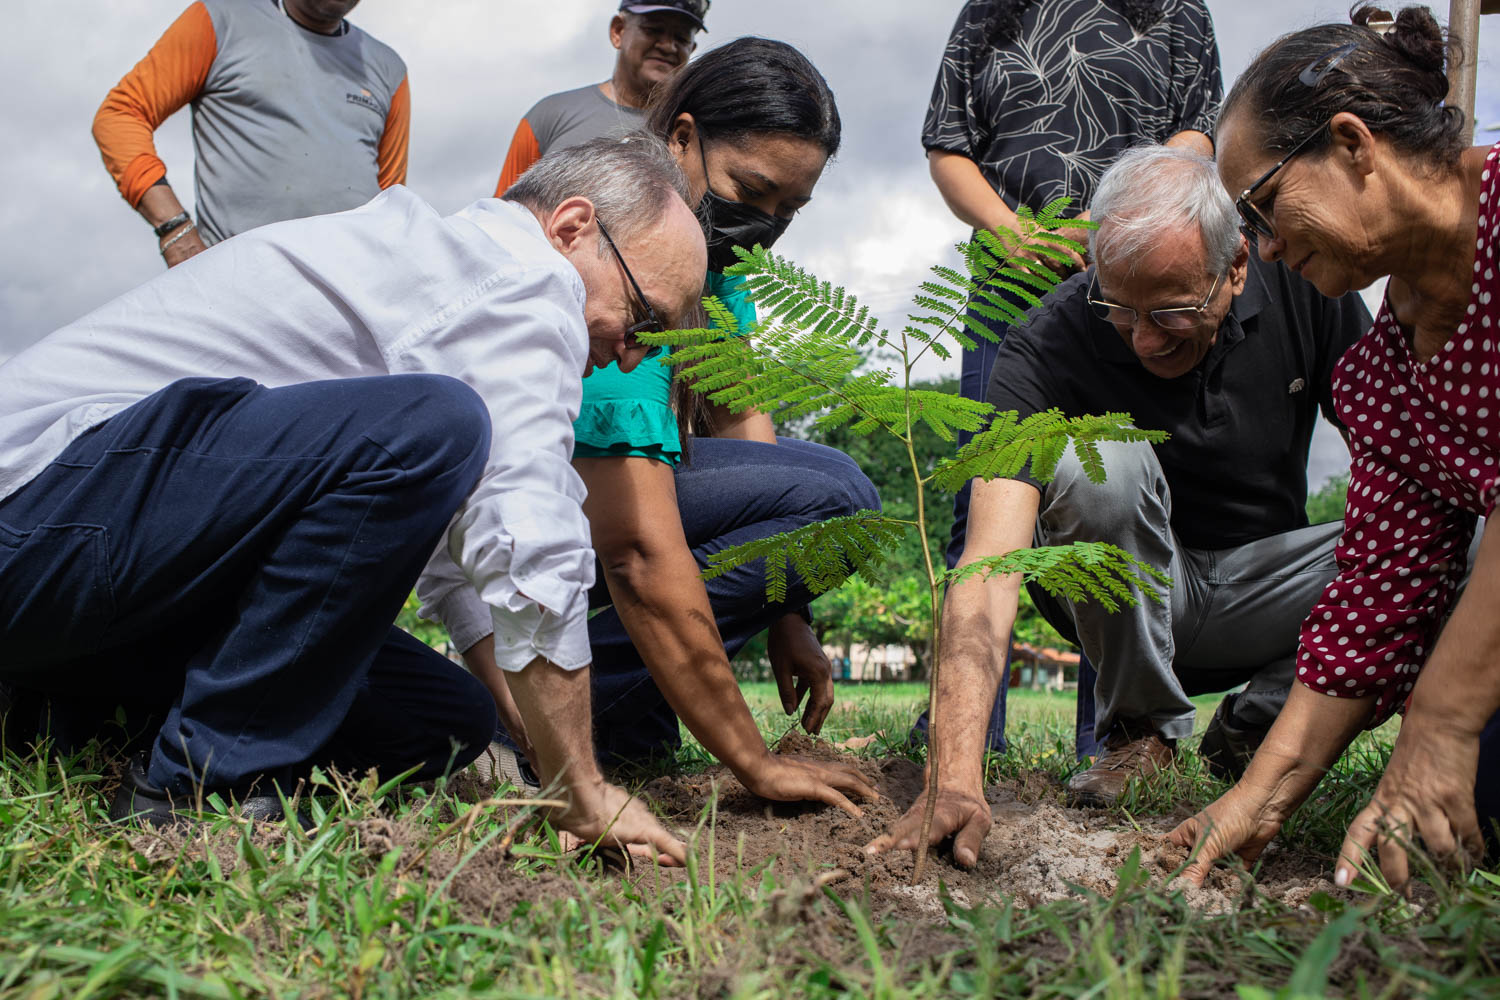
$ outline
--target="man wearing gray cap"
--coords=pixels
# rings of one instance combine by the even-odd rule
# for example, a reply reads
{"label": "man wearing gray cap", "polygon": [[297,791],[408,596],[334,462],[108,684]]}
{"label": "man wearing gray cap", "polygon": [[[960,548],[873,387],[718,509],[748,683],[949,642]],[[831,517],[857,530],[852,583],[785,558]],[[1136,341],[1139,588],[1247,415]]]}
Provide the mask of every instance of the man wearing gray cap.
{"label": "man wearing gray cap", "polygon": [[609,38],[618,53],[610,80],[551,95],[534,104],[517,126],[494,194],[500,198],[522,173],[549,151],[564,148],[617,131],[640,128],[644,123],[644,109],[655,89],[671,78],[686,63],[696,46],[694,35],[706,29],[704,21],[711,0],[667,0],[651,4],[623,0],[609,24]]}

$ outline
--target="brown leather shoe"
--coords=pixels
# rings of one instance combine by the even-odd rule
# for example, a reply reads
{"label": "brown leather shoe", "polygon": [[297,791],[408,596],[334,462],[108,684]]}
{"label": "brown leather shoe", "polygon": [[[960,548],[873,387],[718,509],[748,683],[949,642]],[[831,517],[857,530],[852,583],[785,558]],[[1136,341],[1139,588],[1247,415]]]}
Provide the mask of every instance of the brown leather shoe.
{"label": "brown leather shoe", "polygon": [[1169,765],[1175,754],[1174,747],[1152,731],[1139,736],[1122,730],[1116,730],[1105,741],[1105,752],[1089,769],[1073,776],[1068,783],[1068,800],[1071,805],[1107,808],[1117,804],[1130,780],[1149,777]]}

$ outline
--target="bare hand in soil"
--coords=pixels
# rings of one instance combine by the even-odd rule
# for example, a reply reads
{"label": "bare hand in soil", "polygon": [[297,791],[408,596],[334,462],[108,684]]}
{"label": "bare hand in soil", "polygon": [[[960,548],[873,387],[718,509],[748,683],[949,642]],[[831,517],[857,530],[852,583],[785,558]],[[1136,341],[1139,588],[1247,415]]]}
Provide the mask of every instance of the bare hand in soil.
{"label": "bare hand in soil", "polygon": [[863,811],[846,796],[853,795],[865,801],[873,801],[879,798],[878,791],[850,764],[820,761],[796,756],[771,754],[766,757],[753,774],[738,775],[743,785],[756,796],[777,801],[819,801],[839,808],[855,817],[863,817]]}
{"label": "bare hand in soil", "polygon": [[1282,821],[1269,813],[1266,803],[1256,801],[1256,796],[1244,791],[1242,785],[1237,785],[1203,810],[1180,824],[1165,837],[1168,842],[1191,850],[1196,848],[1196,854],[1181,876],[1192,884],[1201,887],[1217,859],[1236,853],[1247,862],[1253,862],[1280,829]]}
{"label": "bare hand in soil", "polygon": [[1427,852],[1441,863],[1462,867],[1469,859],[1483,856],[1483,843],[1475,812],[1474,785],[1478,762],[1478,739],[1474,735],[1455,731],[1447,726],[1422,725],[1422,720],[1409,713],[1383,776],[1370,803],[1354,818],[1343,845],[1334,878],[1338,885],[1350,885],[1364,860],[1374,855],[1389,886],[1399,891],[1405,889],[1409,878],[1408,850],[1418,834]]}
{"label": "bare hand in soil", "polygon": [[810,695],[802,719],[803,728],[810,734],[818,734],[834,702],[834,689],[831,664],[811,628],[799,615],[791,614],[780,619],[768,629],[768,655],[785,713],[792,716],[805,696]]}
{"label": "bare hand in soil", "polygon": [[[936,846],[950,836],[954,837],[953,857],[959,867],[970,868],[976,864],[980,847],[992,824],[991,808],[983,797],[939,788],[929,840],[929,846]],[[918,846],[927,793],[924,793],[892,827],[890,831],[867,844],[864,851],[871,854],[879,854],[894,849],[915,851]]]}
{"label": "bare hand in soil", "polygon": [[560,829],[572,833],[586,843],[601,843],[624,850],[637,857],[655,860],[666,866],[684,865],[686,861],[686,846],[665,830],[642,802],[615,785],[600,781],[596,783],[574,785],[571,790],[572,807],[553,815],[554,824]]}

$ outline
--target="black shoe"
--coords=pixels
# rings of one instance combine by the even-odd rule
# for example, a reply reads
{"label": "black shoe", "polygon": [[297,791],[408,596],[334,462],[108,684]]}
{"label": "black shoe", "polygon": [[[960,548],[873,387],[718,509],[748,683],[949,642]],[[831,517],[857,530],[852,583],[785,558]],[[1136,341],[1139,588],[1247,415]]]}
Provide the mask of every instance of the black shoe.
{"label": "black shoe", "polygon": [[150,784],[146,772],[150,754],[138,754],[130,757],[125,771],[111,803],[109,815],[112,822],[130,821],[159,828],[173,825],[184,820],[174,811],[172,801],[167,792]]}
{"label": "black shoe", "polygon": [[1220,780],[1235,782],[1242,776],[1249,762],[1270,728],[1238,725],[1233,718],[1233,708],[1236,695],[1225,696],[1218,706],[1201,739],[1199,751],[1211,773]]}
{"label": "black shoe", "polygon": [[[114,822],[131,821],[158,828],[195,821],[197,813],[191,800],[176,804],[169,793],[151,784],[146,776],[150,757],[148,753],[132,756],[111,804],[110,819]],[[277,822],[286,817],[280,798],[273,792],[269,794],[253,794],[236,799],[236,814],[251,820]],[[313,826],[310,818],[299,812],[297,820],[305,830]]]}

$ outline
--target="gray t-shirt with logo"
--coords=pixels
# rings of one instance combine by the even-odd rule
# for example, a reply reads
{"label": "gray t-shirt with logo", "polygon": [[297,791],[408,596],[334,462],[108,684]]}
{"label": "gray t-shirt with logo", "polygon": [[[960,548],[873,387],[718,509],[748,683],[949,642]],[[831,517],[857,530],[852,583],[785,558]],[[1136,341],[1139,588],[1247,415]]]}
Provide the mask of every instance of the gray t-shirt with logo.
{"label": "gray t-shirt with logo", "polygon": [[406,77],[406,66],[394,50],[351,24],[341,35],[326,36],[302,28],[285,15],[274,0],[202,0],[212,20],[218,49],[203,88],[192,104],[192,128],[196,157],[195,192],[198,223],[206,242],[214,242],[267,223],[341,211],[362,205],[379,193],[377,154],[393,96]]}
{"label": "gray t-shirt with logo", "polygon": [[596,83],[579,88],[551,95],[542,99],[528,111],[525,117],[537,141],[541,155],[613,133],[638,129],[644,124],[645,110],[620,105],[606,97]]}

